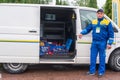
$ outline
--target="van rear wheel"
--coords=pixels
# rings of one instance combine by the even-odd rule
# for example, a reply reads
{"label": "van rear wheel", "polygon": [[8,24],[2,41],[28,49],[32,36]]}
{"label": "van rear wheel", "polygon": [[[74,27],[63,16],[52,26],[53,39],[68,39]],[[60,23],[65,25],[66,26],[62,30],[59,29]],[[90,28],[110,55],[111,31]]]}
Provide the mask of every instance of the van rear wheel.
{"label": "van rear wheel", "polygon": [[117,51],[114,51],[112,55],[111,55],[109,60],[109,64],[112,69],[112,70],[116,71],[120,71],[120,50],[115,50]]}
{"label": "van rear wheel", "polygon": [[5,63],[4,62],[3,67],[7,72],[14,74],[22,73],[23,72],[27,69],[28,65],[27,64],[19,63]]}

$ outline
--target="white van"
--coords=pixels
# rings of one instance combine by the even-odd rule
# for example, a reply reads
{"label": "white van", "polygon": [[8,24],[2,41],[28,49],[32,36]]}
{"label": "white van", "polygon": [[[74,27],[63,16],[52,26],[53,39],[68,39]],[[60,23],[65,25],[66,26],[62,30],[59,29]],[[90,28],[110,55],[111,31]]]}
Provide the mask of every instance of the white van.
{"label": "white van", "polygon": [[[87,35],[83,36],[82,40],[81,38],[80,40],[78,36],[83,29],[92,21],[90,20],[96,19],[96,9],[84,7],[63,6],[59,6],[31,4],[0,4],[0,64],[1,62],[3,64],[3,68],[10,73],[19,73],[23,72],[27,69],[28,65],[33,63],[36,64],[49,64],[89,64],[90,56],[90,49],[92,38],[90,33]],[[106,64],[109,64],[112,69],[118,71],[120,71],[120,31],[118,26],[109,18],[105,15],[105,18],[111,21],[114,28],[115,35],[115,39],[111,49],[110,50],[106,50]],[[98,63],[99,62],[99,58],[98,57],[97,62]]]}

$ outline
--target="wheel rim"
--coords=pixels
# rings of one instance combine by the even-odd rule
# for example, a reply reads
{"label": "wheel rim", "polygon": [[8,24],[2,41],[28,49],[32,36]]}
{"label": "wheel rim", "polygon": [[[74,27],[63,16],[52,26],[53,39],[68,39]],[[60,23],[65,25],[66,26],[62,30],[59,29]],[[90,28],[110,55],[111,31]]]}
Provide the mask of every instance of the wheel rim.
{"label": "wheel rim", "polygon": [[117,60],[117,64],[120,68],[120,56],[118,56],[116,60]]}
{"label": "wheel rim", "polygon": [[14,70],[18,70],[22,68],[23,64],[19,63],[11,63],[7,64],[10,69]]}
{"label": "wheel rim", "polygon": [[19,68],[21,65],[20,63],[10,63],[9,66],[15,69]]}

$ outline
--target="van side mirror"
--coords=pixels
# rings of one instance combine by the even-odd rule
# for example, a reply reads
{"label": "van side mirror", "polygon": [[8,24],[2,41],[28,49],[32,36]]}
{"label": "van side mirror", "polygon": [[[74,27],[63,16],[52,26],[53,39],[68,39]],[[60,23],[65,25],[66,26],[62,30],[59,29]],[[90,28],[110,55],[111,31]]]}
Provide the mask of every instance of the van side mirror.
{"label": "van side mirror", "polygon": [[114,32],[117,33],[118,31],[113,25]]}

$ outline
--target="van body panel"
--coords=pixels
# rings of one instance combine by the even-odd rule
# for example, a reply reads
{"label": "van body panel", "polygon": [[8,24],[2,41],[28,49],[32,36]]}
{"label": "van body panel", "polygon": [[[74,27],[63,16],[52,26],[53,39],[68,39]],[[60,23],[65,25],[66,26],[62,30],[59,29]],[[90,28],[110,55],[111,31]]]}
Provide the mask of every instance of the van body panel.
{"label": "van body panel", "polygon": [[[40,17],[40,7],[38,6],[21,6],[13,5],[15,6],[4,5],[0,5],[0,12],[1,10],[0,17],[0,62],[3,63],[39,63],[39,37],[40,29],[39,31],[40,23],[40,18],[37,17]],[[31,32],[31,31],[35,31],[36,32]]]}
{"label": "van body panel", "polygon": [[[47,5],[43,5],[35,4],[37,5],[29,4],[0,4],[0,44],[0,63],[46,63],[44,64],[53,63],[57,64],[61,63],[68,64],[66,63],[75,64],[89,64],[90,62],[90,49],[92,40],[91,33],[88,34],[82,37],[84,38],[80,39],[79,38],[78,36],[82,30],[82,27],[80,10],[86,10],[96,12],[96,9],[84,7],[80,7],[64,6],[57,6]],[[75,34],[77,38],[77,40],[75,40],[75,46],[76,54],[74,58],[74,59],[52,59],[40,59],[40,34],[41,36],[40,32],[41,20],[40,21],[41,13],[41,7],[48,7],[66,9],[70,9],[74,11],[76,15],[76,21],[75,19],[76,25],[75,24],[76,29],[76,33]],[[108,50],[106,50],[106,63],[108,63],[109,57],[110,55],[115,49],[120,47],[119,44],[120,46],[120,30],[116,24],[110,19],[105,15],[105,18],[109,19],[118,31],[119,32],[115,33],[115,38],[113,46],[112,44],[112,49]],[[99,62],[99,57],[98,55],[97,62],[98,64]]]}

